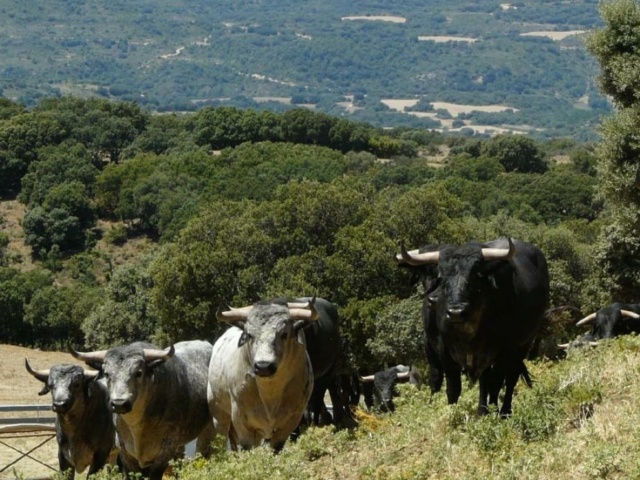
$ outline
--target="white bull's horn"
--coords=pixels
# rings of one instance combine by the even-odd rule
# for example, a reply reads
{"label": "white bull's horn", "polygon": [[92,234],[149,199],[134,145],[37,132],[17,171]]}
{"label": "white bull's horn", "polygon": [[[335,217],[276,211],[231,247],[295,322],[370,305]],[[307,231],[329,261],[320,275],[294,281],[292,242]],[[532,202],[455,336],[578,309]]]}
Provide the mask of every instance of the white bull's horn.
{"label": "white bull's horn", "polygon": [[50,371],[51,370],[33,370],[30,365],[27,359],[25,357],[25,366],[28,372],[37,379],[43,382],[46,382],[48,378]]}
{"label": "white bull's horn", "polygon": [[143,349],[144,360],[147,362],[158,360],[165,360],[172,357],[175,353],[174,345],[172,345],[165,349]]}
{"label": "white bull's horn", "polygon": [[105,355],[107,350],[87,352],[80,352],[76,351],[72,348],[70,348],[70,352],[73,357],[79,360],[86,362],[92,362],[90,361],[96,362],[103,363]]}
{"label": "white bull's horn", "polygon": [[405,372],[401,372],[397,373],[397,378],[400,379],[405,379],[410,377],[411,372],[409,371]]}
{"label": "white bull's horn", "polygon": [[591,346],[598,346],[598,342],[596,341],[590,341],[588,344]]}
{"label": "white bull's horn", "polygon": [[595,320],[597,313],[598,312],[595,312],[585,317],[576,323],[576,326],[581,326],[589,323]]}
{"label": "white bull's horn", "polygon": [[88,379],[95,378],[98,376],[99,372],[96,370],[83,370],[83,372],[85,379]]}
{"label": "white bull's horn", "polygon": [[628,310],[621,309],[620,312],[623,316],[636,319],[640,318],[640,315],[635,312]]}
{"label": "white bull's horn", "polygon": [[366,376],[359,376],[359,379],[360,381],[366,383],[375,381],[374,380],[374,375],[370,375]]}
{"label": "white bull's horn", "polygon": [[219,307],[216,313],[216,318],[220,321],[226,321],[224,322],[246,320],[248,317],[249,313],[253,308],[253,306],[247,306],[239,308],[233,308],[223,304],[219,306]]}
{"label": "white bull's horn", "polygon": [[516,249],[510,237],[508,240],[509,248],[482,248],[482,255],[485,260],[498,260],[502,259],[507,260],[511,259],[515,255]]}
{"label": "white bull's horn", "polygon": [[557,347],[561,349],[565,349],[564,350],[568,349],[570,345],[569,343],[564,343],[566,344],[557,344]]}

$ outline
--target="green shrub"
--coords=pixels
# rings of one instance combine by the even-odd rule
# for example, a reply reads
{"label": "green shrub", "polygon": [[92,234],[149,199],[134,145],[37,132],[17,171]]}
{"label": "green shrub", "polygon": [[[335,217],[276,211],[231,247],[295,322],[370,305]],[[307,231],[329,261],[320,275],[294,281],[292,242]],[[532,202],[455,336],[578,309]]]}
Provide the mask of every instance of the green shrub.
{"label": "green shrub", "polygon": [[115,225],[110,228],[107,232],[104,237],[105,242],[112,245],[121,246],[126,243],[128,238],[128,234],[126,226],[122,225]]}

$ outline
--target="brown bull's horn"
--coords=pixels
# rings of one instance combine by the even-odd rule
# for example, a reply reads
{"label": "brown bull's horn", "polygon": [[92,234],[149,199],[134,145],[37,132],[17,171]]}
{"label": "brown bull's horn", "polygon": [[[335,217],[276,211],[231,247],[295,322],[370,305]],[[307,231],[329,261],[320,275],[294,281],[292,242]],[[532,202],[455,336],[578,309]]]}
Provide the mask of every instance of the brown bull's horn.
{"label": "brown bull's horn", "polygon": [[498,260],[502,259],[507,260],[511,259],[515,255],[516,249],[510,237],[508,240],[509,248],[483,248],[482,253],[485,260]]}
{"label": "brown bull's horn", "polygon": [[414,266],[418,266],[428,264],[437,264],[439,260],[440,251],[424,252],[420,254],[419,249],[415,250],[407,251],[404,247],[404,245],[400,245],[401,253],[395,257],[397,262],[403,262],[410,265]]}
{"label": "brown bull's horn", "polygon": [[172,345],[165,349],[143,349],[144,360],[147,362],[158,360],[166,360],[170,358],[175,354],[175,350],[174,345]]}
{"label": "brown bull's horn", "polygon": [[50,372],[50,370],[33,370],[30,365],[27,359],[25,357],[25,366],[27,371],[33,376],[37,379],[43,382],[47,382],[48,377]]}
{"label": "brown bull's horn", "polygon": [[621,309],[620,312],[622,315],[623,316],[636,319],[640,318],[640,315],[635,312],[627,310]]}
{"label": "brown bull's horn", "polygon": [[568,349],[570,345],[569,343],[564,343],[566,344],[557,344],[557,347],[564,350]]}
{"label": "brown bull's horn", "polygon": [[374,380],[374,375],[370,375],[366,376],[359,376],[359,379],[360,381],[366,383],[375,381]]}
{"label": "brown bull's horn", "polygon": [[581,326],[589,323],[595,320],[597,313],[595,312],[585,317],[576,323],[576,326]]}
{"label": "brown bull's horn", "polygon": [[400,379],[405,379],[410,377],[411,372],[409,371],[405,372],[401,372],[397,373],[397,378]]}
{"label": "brown bull's horn", "polygon": [[73,357],[79,360],[86,362],[96,362],[103,363],[105,355],[107,350],[87,352],[80,352],[76,351],[72,348],[70,348],[70,352]]}

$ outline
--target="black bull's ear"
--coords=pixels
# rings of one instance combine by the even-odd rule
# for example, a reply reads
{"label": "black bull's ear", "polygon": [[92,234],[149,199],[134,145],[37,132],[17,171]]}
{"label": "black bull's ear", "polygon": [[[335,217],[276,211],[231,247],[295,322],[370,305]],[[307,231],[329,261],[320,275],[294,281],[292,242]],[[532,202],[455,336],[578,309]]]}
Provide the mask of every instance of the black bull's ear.
{"label": "black bull's ear", "polygon": [[293,327],[296,338],[299,344],[303,344],[305,343],[304,339],[304,335],[303,328],[311,324],[308,321],[304,320],[297,320],[296,322],[295,320]]}
{"label": "black bull's ear", "polygon": [[50,390],[47,384],[45,384],[42,389],[42,390],[39,391],[38,394],[40,396],[47,394],[51,391]]}

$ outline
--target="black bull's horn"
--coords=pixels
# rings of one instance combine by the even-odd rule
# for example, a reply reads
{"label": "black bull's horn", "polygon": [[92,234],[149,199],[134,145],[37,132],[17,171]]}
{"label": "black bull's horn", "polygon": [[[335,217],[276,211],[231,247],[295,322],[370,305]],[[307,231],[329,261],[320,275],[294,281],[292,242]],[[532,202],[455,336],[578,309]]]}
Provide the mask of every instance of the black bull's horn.
{"label": "black bull's horn", "polygon": [[[597,311],[587,316],[582,319],[576,323],[576,326],[580,326],[588,324],[593,322],[597,315]],[[621,309],[620,312],[622,316],[635,319],[639,319],[640,315],[637,313],[629,310]]]}
{"label": "black bull's horn", "polygon": [[48,378],[50,371],[49,369],[45,370],[33,370],[29,363],[27,359],[25,357],[25,366],[27,371],[33,376],[37,379],[43,382],[46,382]]}
{"label": "black bull's horn", "polygon": [[[403,245],[400,246],[401,253],[396,255],[396,261],[400,263],[404,263],[415,266],[430,264],[437,264],[439,261],[440,252],[438,251],[421,253],[417,250],[407,251]],[[508,248],[482,248],[482,255],[485,260],[507,260],[512,259],[516,252],[516,248],[511,238],[508,238]]]}
{"label": "black bull's horn", "polygon": [[[43,382],[47,382],[50,373],[50,369],[42,370],[33,370],[28,361],[25,357],[25,366],[27,371],[33,376],[37,379]],[[85,378],[89,379],[97,377],[99,371],[84,370],[83,368],[83,373]]]}
{"label": "black bull's horn", "polygon": [[576,326],[581,326],[590,323],[595,320],[596,316],[596,313],[594,312],[587,316],[582,319],[576,323]]}

